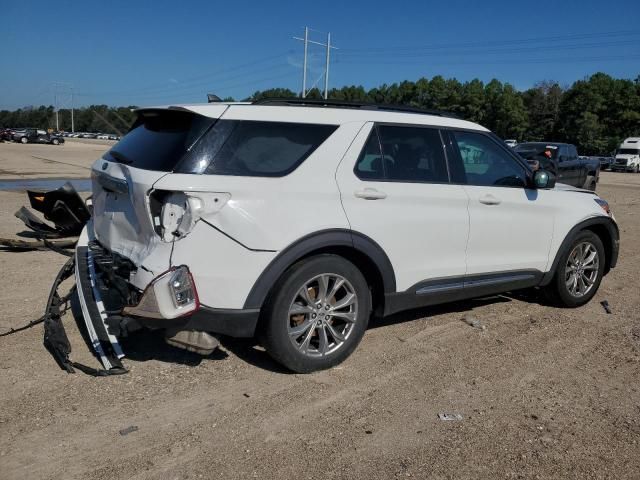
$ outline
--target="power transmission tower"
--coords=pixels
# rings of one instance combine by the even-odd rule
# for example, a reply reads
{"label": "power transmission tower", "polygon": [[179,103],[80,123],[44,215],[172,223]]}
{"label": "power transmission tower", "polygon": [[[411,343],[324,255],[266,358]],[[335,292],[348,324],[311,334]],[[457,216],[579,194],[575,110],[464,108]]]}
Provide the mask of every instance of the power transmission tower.
{"label": "power transmission tower", "polygon": [[302,41],[304,45],[303,76],[301,97],[306,98],[308,91],[312,89],[317,81],[307,90],[307,77],[308,55],[308,45],[311,44],[322,46],[326,49],[324,76],[324,99],[328,99],[329,76],[330,62],[330,55],[331,49],[339,49],[331,44],[331,32],[327,33],[327,38],[326,43],[315,41],[309,39],[309,31],[315,31],[306,26],[305,28],[304,38],[296,37],[292,37],[296,40]]}
{"label": "power transmission tower", "polygon": [[59,108],[70,108],[71,114],[71,131],[74,132],[74,100],[73,85],[62,82],[56,82],[52,84],[52,88],[54,95],[54,105],[56,117],[56,130],[59,131]]}

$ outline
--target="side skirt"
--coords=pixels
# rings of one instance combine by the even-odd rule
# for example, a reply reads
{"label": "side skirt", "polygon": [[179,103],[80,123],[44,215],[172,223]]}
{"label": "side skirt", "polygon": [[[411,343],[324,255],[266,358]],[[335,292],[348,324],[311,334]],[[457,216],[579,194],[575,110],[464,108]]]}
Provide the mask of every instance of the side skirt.
{"label": "side skirt", "polygon": [[502,293],[510,291],[538,286],[541,282],[544,274],[537,270],[520,270],[513,271],[455,277],[450,277],[430,280],[418,283],[405,291],[385,295],[385,306],[384,315],[390,315],[405,310],[446,303]]}

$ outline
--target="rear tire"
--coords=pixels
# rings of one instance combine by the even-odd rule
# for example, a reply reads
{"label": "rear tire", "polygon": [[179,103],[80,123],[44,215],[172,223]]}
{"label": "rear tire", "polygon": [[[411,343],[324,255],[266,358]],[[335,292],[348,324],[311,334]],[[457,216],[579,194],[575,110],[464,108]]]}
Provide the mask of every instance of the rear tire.
{"label": "rear tire", "polygon": [[640,169],[640,166],[637,164],[636,164],[633,169],[633,173],[639,173]]}
{"label": "rear tire", "polygon": [[605,262],[605,256],[603,243],[597,235],[590,231],[584,230],[576,235],[569,247],[561,256],[557,265],[555,274],[549,285],[545,287],[545,292],[549,300],[557,306],[573,308],[583,305],[590,301],[597,291],[603,277]]}
{"label": "rear tire", "polygon": [[262,344],[272,358],[294,372],[307,373],[332,367],[344,361],[355,349],[361,340],[367,327],[371,311],[371,301],[369,287],[360,270],[348,260],[336,255],[323,254],[302,260],[289,268],[277,283],[266,305],[264,322],[261,333]]}

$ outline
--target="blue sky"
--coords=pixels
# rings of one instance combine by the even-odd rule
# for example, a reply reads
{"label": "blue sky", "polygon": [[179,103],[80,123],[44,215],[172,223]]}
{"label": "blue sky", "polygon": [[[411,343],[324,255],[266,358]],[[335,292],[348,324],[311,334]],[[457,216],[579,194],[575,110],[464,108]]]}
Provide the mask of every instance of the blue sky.
{"label": "blue sky", "polygon": [[[463,81],[478,77],[486,82],[494,77],[523,89],[540,80],[553,79],[567,85],[599,70],[617,77],[636,78],[640,73],[640,29],[637,0],[528,1],[358,1],[352,0],[312,2],[226,1],[68,1],[46,2],[25,0],[0,2],[0,44],[4,53],[0,60],[0,109],[53,103],[55,82],[61,82],[60,93],[73,86],[76,104],[143,105],[205,101],[206,92],[241,99],[260,89],[278,86],[301,90],[302,44],[291,37],[302,35],[305,24],[316,30],[311,38],[324,42],[324,32],[332,31],[332,42],[338,47],[331,65],[330,86],[362,85],[368,88],[386,83],[443,75]],[[325,53],[319,46],[311,49],[310,83],[320,79]],[[70,102],[69,97],[61,96],[62,102]]]}

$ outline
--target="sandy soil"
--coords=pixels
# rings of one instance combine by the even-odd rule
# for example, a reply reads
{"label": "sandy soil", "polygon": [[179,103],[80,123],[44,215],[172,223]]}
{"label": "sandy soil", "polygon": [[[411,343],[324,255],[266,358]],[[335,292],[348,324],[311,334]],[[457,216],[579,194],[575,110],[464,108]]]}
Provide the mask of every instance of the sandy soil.
{"label": "sandy soil", "polygon": [[[529,298],[499,297],[416,311],[373,322],[358,350],[341,367],[311,375],[290,374],[271,361],[262,349],[247,341],[224,339],[221,350],[205,358],[171,348],[150,332],[137,335],[126,342],[128,375],[104,379],[63,373],[42,346],[42,327],[0,339],[0,479],[48,478],[83,479],[210,478],[633,478],[640,477],[640,299],[638,291],[640,264],[636,239],[640,238],[640,175],[604,173],[597,191],[610,201],[621,228],[622,248],[618,267],[606,278],[592,303],[576,310],[563,310],[544,306]],[[51,281],[65,258],[53,253],[0,253],[0,306],[0,332],[40,316]],[[1,179],[25,175],[86,176],[86,168],[99,154],[95,145],[53,147],[0,144]],[[24,194],[0,192],[0,236],[10,236],[21,228],[12,213],[25,202]],[[70,314],[64,318],[77,361],[94,362],[81,338]],[[447,422],[437,419],[440,412],[460,413],[464,420]],[[460,320],[471,313],[487,330],[475,329]],[[73,163],[76,167],[58,166],[32,156]],[[599,302],[607,298],[614,313],[607,316]],[[124,436],[118,433],[131,425],[139,429]]]}

